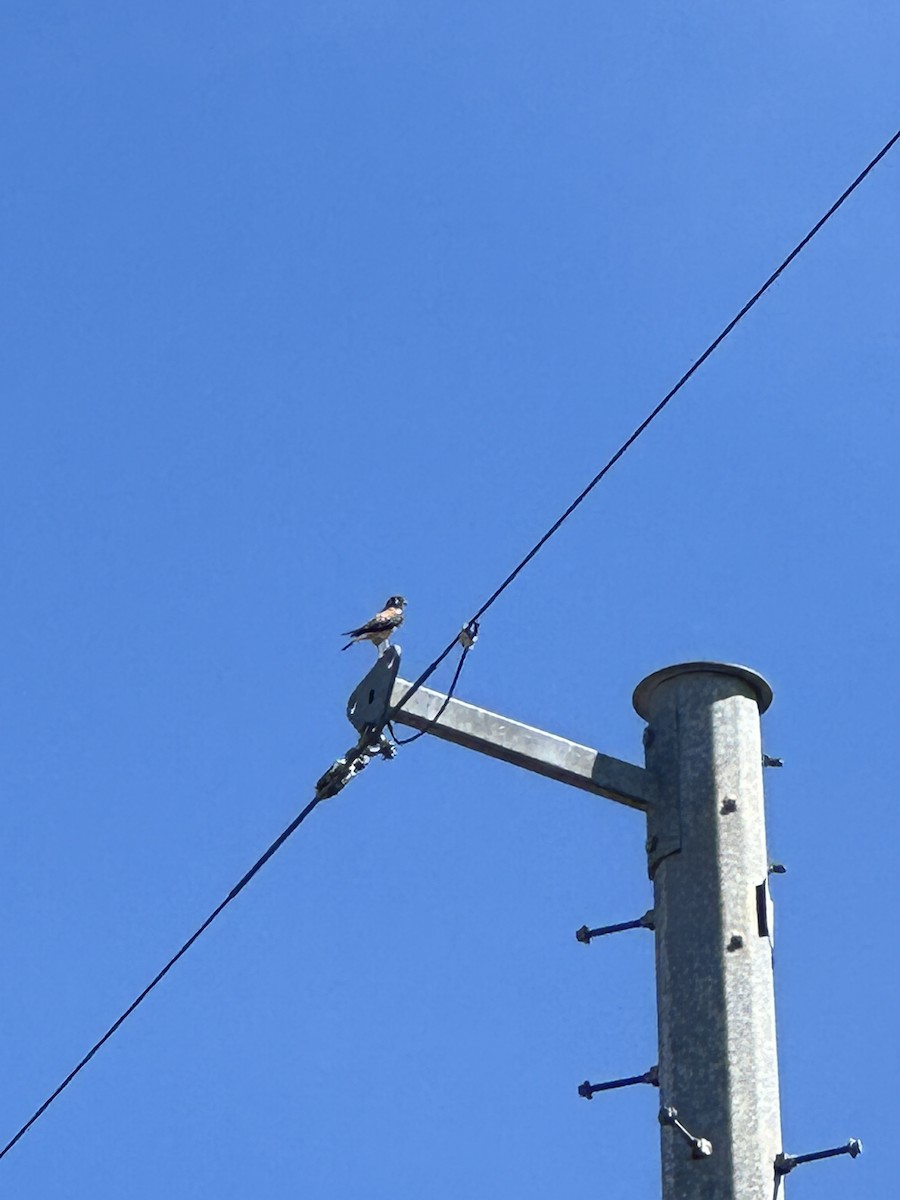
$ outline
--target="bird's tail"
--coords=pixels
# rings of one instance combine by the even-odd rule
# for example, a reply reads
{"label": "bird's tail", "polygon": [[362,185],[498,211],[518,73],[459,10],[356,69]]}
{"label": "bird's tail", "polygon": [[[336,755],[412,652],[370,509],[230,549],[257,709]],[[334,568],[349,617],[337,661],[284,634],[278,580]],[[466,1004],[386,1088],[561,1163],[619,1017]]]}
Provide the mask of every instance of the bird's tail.
{"label": "bird's tail", "polygon": [[351,639],[347,644],[340,648],[343,652],[344,651],[355,643],[355,639]]}

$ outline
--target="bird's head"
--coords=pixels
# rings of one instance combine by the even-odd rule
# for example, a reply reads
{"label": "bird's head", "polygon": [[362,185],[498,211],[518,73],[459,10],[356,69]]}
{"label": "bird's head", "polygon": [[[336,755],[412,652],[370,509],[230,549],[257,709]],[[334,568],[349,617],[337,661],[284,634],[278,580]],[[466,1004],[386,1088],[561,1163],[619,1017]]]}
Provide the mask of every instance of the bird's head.
{"label": "bird's head", "polygon": [[395,608],[404,609],[406,602],[405,598],[401,596],[395,595],[389,598],[385,604],[385,608]]}

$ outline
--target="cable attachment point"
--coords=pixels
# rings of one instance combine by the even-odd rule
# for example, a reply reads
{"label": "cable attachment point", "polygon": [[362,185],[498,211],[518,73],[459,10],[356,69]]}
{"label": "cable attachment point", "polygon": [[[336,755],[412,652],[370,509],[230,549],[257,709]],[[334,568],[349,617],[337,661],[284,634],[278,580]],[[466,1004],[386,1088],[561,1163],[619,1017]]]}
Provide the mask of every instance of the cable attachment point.
{"label": "cable attachment point", "polygon": [[378,747],[376,752],[382,756],[385,760],[389,761],[395,758],[397,754],[397,746],[385,735],[381,735],[379,742]]}
{"label": "cable attachment point", "polygon": [[596,1092],[606,1091],[639,1084],[648,1084],[655,1087],[659,1087],[658,1068],[655,1064],[648,1071],[641,1075],[594,1084],[586,1080],[578,1086],[578,1095],[584,1098],[590,1100]]}
{"label": "cable attachment point", "polygon": [[763,754],[762,761],[764,768],[782,768],[784,764],[782,759],[777,757],[772,757],[766,754]]}
{"label": "cable attachment point", "polygon": [[654,929],[654,910],[650,909],[640,918],[630,921],[589,930],[586,924],[576,931],[576,939],[581,943],[587,945],[595,937],[604,936],[615,933],[639,928]]}
{"label": "cable attachment point", "polygon": [[342,757],[336,760],[334,764],[324,773],[316,783],[315,792],[317,799],[327,799],[336,795],[345,785],[350,777],[347,759]]}
{"label": "cable attachment point", "polygon": [[[418,688],[418,683],[412,685],[395,706],[389,712],[386,724],[394,742],[398,745],[408,745],[432,730],[438,723],[452,700],[461,672],[470,649],[469,645],[464,644],[447,694],[443,699],[436,713],[409,738],[398,738],[393,730],[392,721],[408,699]],[[470,622],[468,628],[476,625],[476,637],[477,635],[477,626],[476,622]],[[450,649],[456,644],[452,643]]]}
{"label": "cable attachment point", "polygon": [[670,1126],[680,1133],[691,1146],[692,1158],[699,1159],[711,1156],[713,1152],[712,1144],[706,1139],[694,1137],[678,1119],[678,1114],[676,1108],[669,1106],[665,1106],[660,1109],[658,1118],[661,1125]]}
{"label": "cable attachment point", "polygon": [[479,622],[476,620],[470,620],[461,630],[457,640],[460,645],[466,650],[470,650],[474,645],[477,640],[479,631]]}
{"label": "cable attachment point", "polygon": [[851,1139],[843,1146],[803,1155],[790,1155],[781,1153],[775,1157],[775,1170],[776,1176],[782,1176],[787,1174],[797,1166],[806,1163],[825,1159],[846,1154],[855,1159],[862,1151],[862,1142],[858,1139]]}
{"label": "cable attachment point", "polygon": [[317,800],[329,799],[338,794],[348,782],[358,774],[378,755],[390,761],[396,754],[396,749],[388,737],[379,731],[366,727],[362,731],[358,744],[331,765],[316,783],[315,795]]}

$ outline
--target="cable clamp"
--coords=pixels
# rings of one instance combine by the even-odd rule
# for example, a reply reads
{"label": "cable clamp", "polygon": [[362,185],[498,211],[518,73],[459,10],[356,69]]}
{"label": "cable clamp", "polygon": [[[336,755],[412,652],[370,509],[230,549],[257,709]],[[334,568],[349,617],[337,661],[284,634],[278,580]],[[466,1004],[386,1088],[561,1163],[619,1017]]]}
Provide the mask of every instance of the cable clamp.
{"label": "cable clamp", "polygon": [[331,765],[316,783],[315,794],[318,800],[328,799],[338,794],[346,784],[364,769],[374,757],[379,756],[389,760],[396,756],[396,748],[385,734],[379,730],[367,727],[362,731],[358,744]]}
{"label": "cable clamp", "polygon": [[476,620],[472,620],[463,626],[457,639],[458,643],[466,650],[470,650],[474,645],[477,640],[479,631],[479,622]]}
{"label": "cable clamp", "polygon": [[336,795],[345,785],[349,778],[349,767],[345,756],[336,760],[320,778],[317,782],[315,788],[316,798],[321,800],[331,798]]}

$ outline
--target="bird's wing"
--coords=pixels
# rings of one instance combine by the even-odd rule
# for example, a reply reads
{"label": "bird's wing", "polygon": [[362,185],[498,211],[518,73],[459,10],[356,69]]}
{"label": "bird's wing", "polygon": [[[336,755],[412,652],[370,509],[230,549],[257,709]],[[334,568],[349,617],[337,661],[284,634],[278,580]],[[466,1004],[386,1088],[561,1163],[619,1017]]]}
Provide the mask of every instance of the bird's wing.
{"label": "bird's wing", "polygon": [[349,636],[356,637],[368,634],[388,631],[398,626],[402,620],[402,613],[397,609],[387,609],[378,613],[369,621],[355,630],[345,632],[342,636]]}

